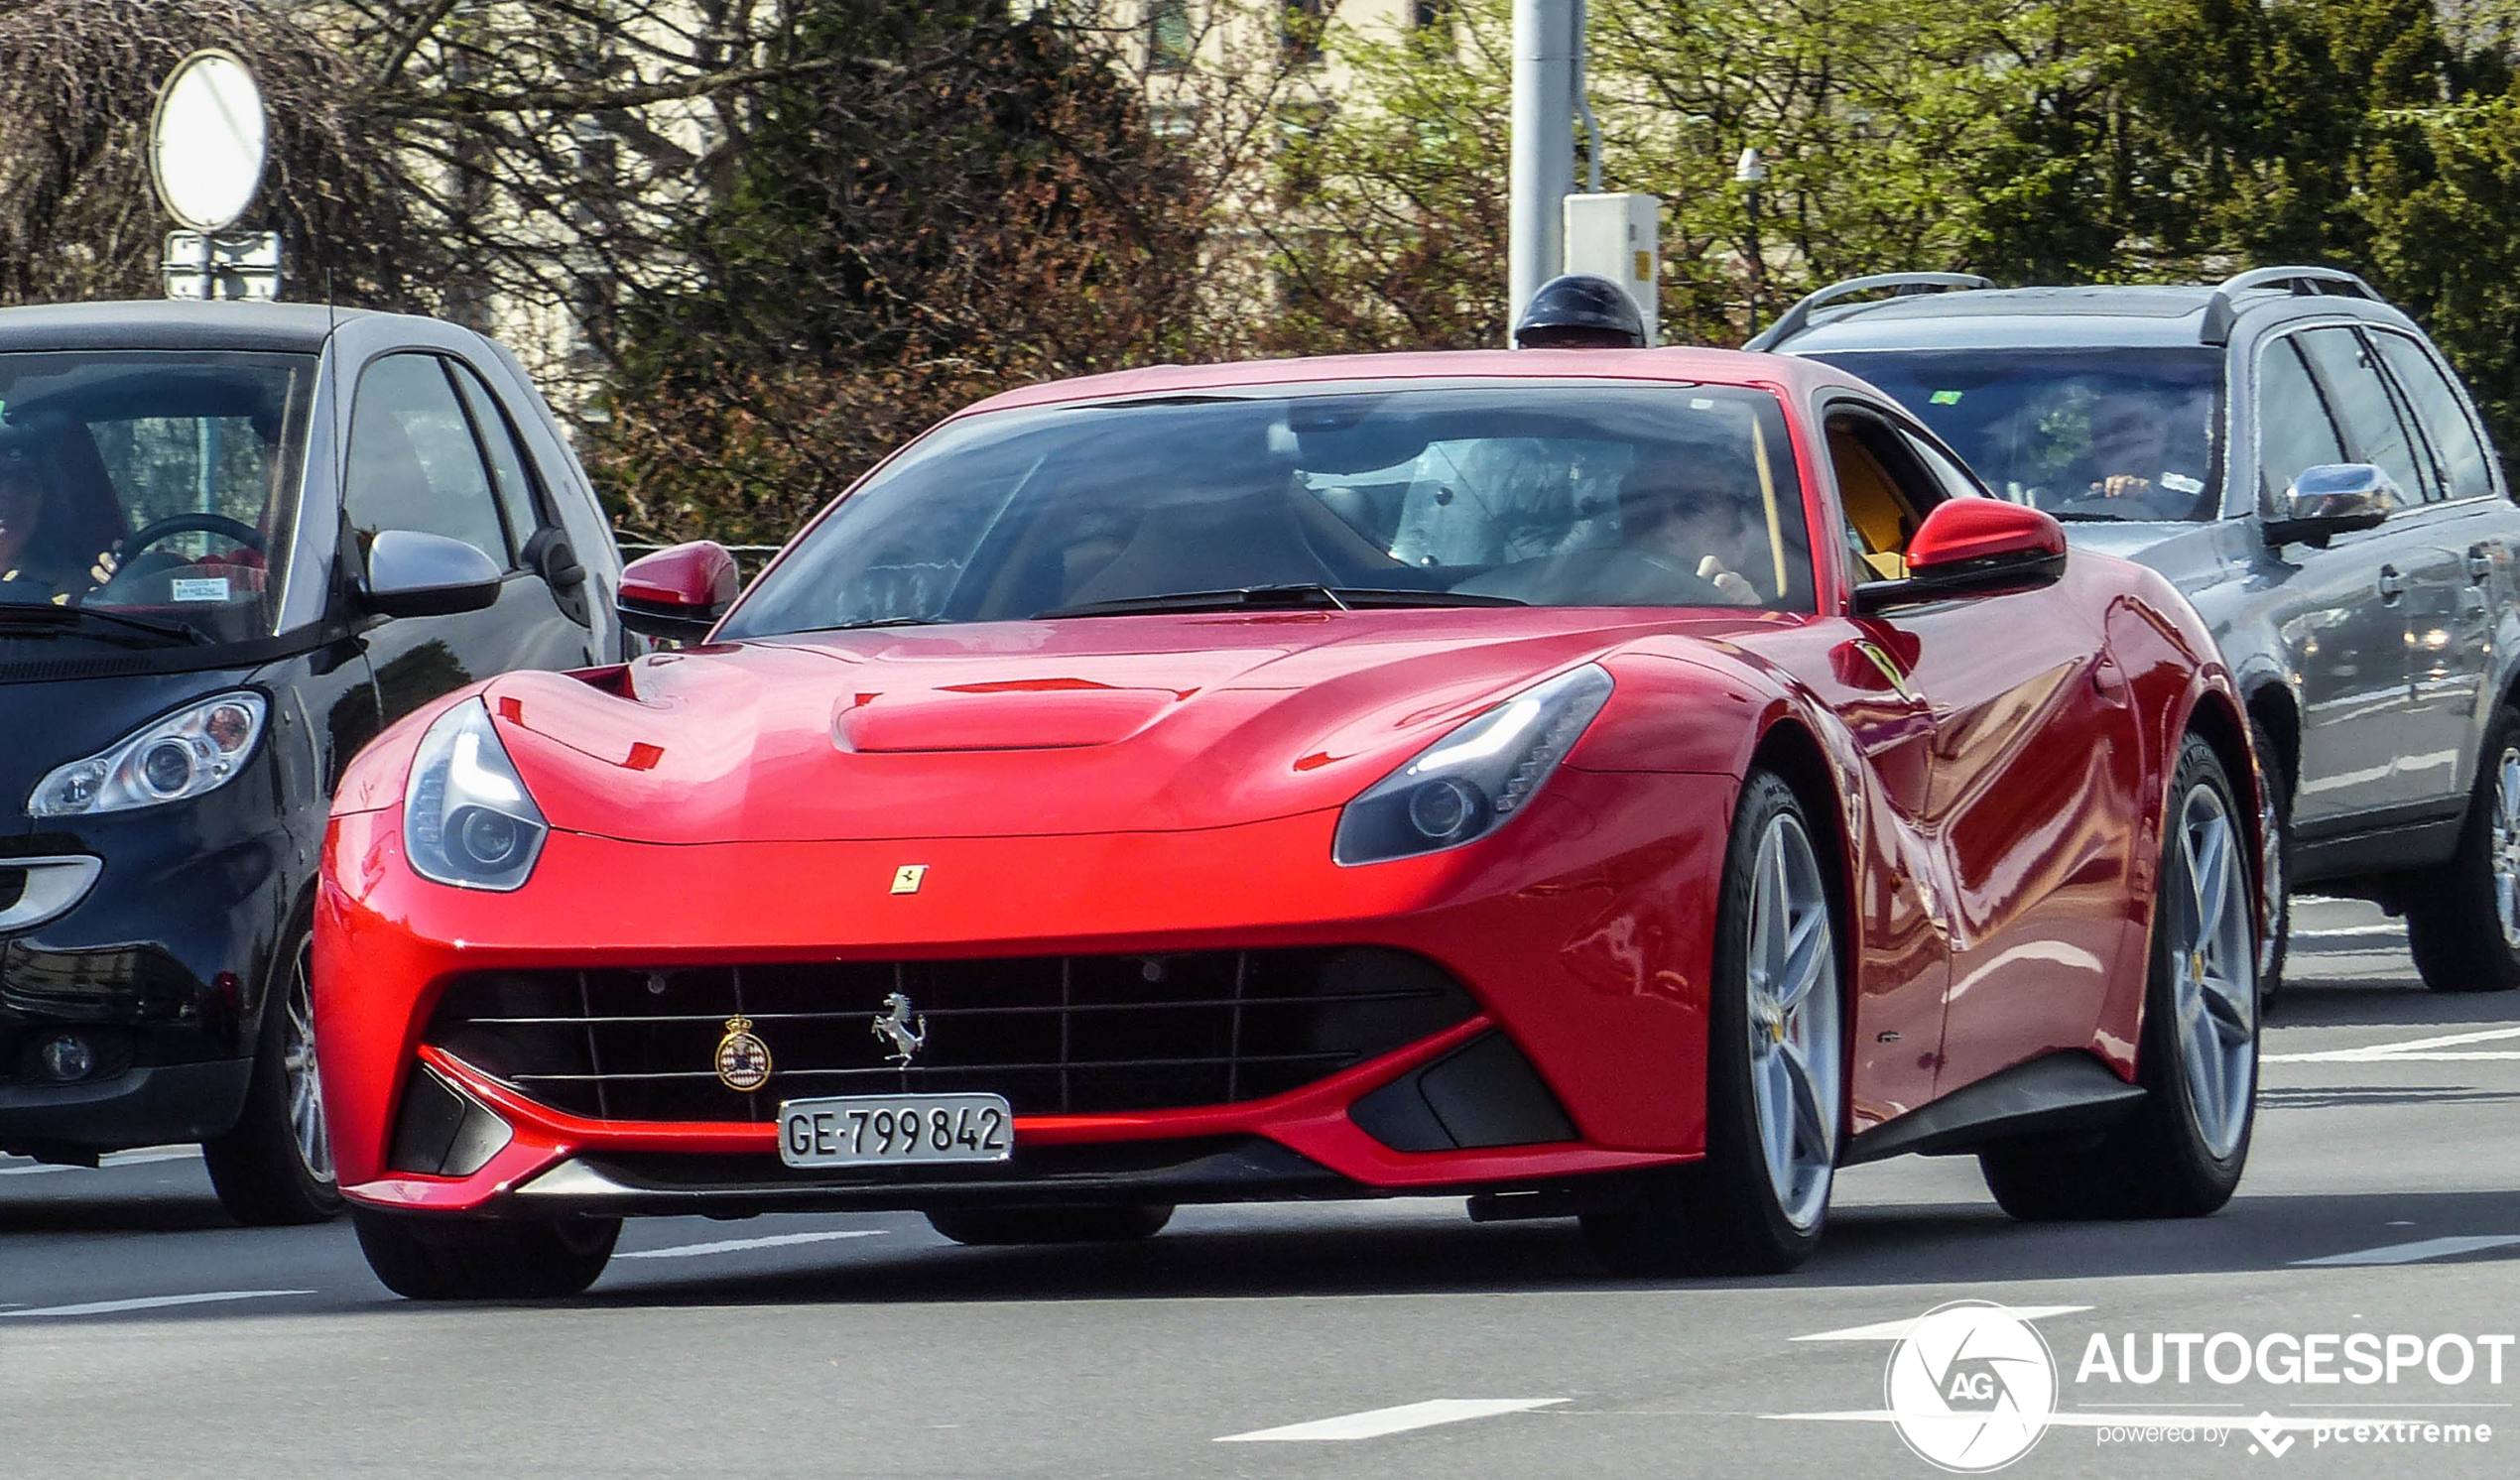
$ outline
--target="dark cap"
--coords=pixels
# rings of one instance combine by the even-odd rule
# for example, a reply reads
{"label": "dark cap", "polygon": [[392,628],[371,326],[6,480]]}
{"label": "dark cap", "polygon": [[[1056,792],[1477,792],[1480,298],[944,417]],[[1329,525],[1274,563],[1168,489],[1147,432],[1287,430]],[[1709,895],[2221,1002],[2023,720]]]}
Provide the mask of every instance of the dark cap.
{"label": "dark cap", "polygon": [[1608,279],[1588,274],[1565,274],[1540,286],[1513,330],[1516,348],[1572,347],[1576,348],[1639,348],[1647,341],[1639,308],[1623,288]]}

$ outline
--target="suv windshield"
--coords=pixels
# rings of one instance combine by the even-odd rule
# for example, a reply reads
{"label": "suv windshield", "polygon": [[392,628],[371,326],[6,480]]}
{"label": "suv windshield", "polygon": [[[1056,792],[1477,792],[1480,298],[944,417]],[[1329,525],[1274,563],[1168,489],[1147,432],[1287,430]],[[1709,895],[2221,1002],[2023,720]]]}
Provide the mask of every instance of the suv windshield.
{"label": "suv windshield", "polygon": [[1994,492],[2068,519],[2211,520],[2219,511],[2215,432],[2220,417],[2222,354],[2207,348],[2087,348],[2056,350],[1844,351],[1814,355],[1863,378],[1899,400],[1959,453]]}
{"label": "suv windshield", "polygon": [[122,642],[197,643],[240,640],[273,634],[296,511],[314,356],[263,353],[106,351],[0,354],[0,625],[40,623]]}
{"label": "suv windshield", "polygon": [[1802,502],[1781,409],[1774,396],[1737,388],[1502,382],[1491,384],[1254,393],[1005,412],[945,426],[877,473],[805,534],[727,622],[729,638],[887,624],[995,621],[1276,605],[1733,605],[1810,611],[1810,569]]}

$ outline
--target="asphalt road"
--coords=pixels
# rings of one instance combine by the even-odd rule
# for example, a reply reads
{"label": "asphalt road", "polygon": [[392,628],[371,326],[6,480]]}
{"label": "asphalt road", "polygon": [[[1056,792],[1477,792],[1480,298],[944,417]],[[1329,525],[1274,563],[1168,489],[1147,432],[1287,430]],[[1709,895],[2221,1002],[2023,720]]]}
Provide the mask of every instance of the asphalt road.
{"label": "asphalt road", "polygon": [[[2505,1474],[2520,1471],[2520,1347],[2475,1339],[2520,1332],[2520,999],[2430,995],[2415,983],[2399,931],[2362,907],[2317,901],[2298,912],[2295,985],[2272,1020],[2255,1157],[2239,1195],[2219,1217],[2188,1222],[2031,1228],[2010,1223],[1985,1196],[1970,1160],[1906,1160],[1845,1172],[1827,1245],[1798,1276],[1769,1282],[1614,1282],[1595,1274],[1571,1223],[1470,1225],[1457,1201],[1186,1211],[1154,1242],[1124,1247],[969,1251],[945,1243],[913,1216],[839,1216],[633,1222],[607,1276],[581,1300],[544,1305],[423,1307],[394,1300],[368,1275],[346,1226],[258,1232],[227,1224],[189,1151],[129,1153],[92,1172],[0,1161],[0,1473],[31,1476],[386,1474],[832,1476],[1932,1475],[1884,1419],[1884,1368],[1902,1324],[1947,1301],[1978,1298],[2032,1311],[2058,1365],[2058,1418],[2011,1474]],[[2327,1333],[2399,1359],[2381,1382],[2284,1383],[2286,1343]],[[2153,1336],[2193,1335],[2191,1380],[2110,1381],[2090,1347],[2149,1366]]]}

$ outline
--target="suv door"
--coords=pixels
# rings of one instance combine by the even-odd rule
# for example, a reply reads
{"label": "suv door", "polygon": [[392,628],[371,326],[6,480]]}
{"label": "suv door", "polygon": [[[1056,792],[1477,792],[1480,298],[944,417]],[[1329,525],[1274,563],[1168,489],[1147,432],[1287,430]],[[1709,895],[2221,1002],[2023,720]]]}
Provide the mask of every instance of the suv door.
{"label": "suv door", "polygon": [[384,721],[389,723],[440,693],[508,670],[576,668],[595,662],[589,630],[570,619],[543,574],[527,566],[526,555],[541,526],[519,527],[534,516],[530,486],[516,470],[517,496],[503,500],[497,464],[463,396],[460,361],[435,352],[408,350],[376,357],[361,372],[351,408],[349,445],[343,479],[343,516],[359,558],[374,536],[388,528],[440,535],[473,545],[507,572],[498,601],[483,610],[442,616],[384,620],[364,631]]}
{"label": "suv door", "polygon": [[[2383,595],[2381,580],[2404,581],[2389,563],[2393,530],[2383,527],[2335,536],[2326,548],[2294,543],[2267,551],[2269,582],[2281,588],[2280,636],[2298,682],[2301,728],[2293,803],[2294,831],[2307,839],[2341,829],[2352,816],[2387,806],[2397,742],[2394,731],[2406,710],[2405,624],[2396,598]],[[2320,383],[2314,380],[2293,335],[2269,338],[2259,346],[2251,408],[2256,434],[2260,508],[2274,511],[2300,473],[2312,466],[2351,460]]]}
{"label": "suv door", "polygon": [[[2307,329],[2296,336],[2353,460],[2379,465],[2414,502],[2361,540],[2347,542],[2369,561],[2373,593],[2389,617],[2382,622],[2398,643],[2399,691],[2387,704],[2387,772],[2366,794],[2370,802],[2393,810],[2439,802],[2457,794],[2475,684],[2479,681],[2484,658],[2478,646],[2456,639],[2460,607],[2473,599],[2463,555],[2455,542],[2458,512],[2445,506],[2434,467],[2367,340],[2353,327],[2335,325]],[[2441,678],[2427,683],[2423,676],[2439,668]],[[2374,754],[2365,764],[2376,768],[2382,757]]]}
{"label": "suv door", "polygon": [[2457,584],[2448,621],[2412,649],[2414,701],[2419,709],[2439,709],[2458,738],[2455,763],[2427,769],[2416,780],[2417,801],[2457,802],[2465,799],[2473,779],[2468,760],[2477,742],[2483,702],[2496,685],[2496,658],[2520,633],[2501,630],[2515,618],[2512,548],[2520,536],[2520,512],[2506,499],[2490,452],[2468,405],[2435,354],[2413,335],[2373,327],[2366,330],[2421,436],[2445,508],[2426,514],[2426,530],[2456,560]]}

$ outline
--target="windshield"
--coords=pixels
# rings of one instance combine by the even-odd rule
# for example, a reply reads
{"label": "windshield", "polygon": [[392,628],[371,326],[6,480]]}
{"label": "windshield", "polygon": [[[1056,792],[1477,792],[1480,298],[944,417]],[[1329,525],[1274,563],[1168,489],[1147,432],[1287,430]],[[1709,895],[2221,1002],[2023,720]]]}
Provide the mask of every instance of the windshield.
{"label": "windshield", "polygon": [[2211,520],[2219,515],[2215,432],[2220,416],[2222,352],[2205,348],[2042,350],[1849,351],[1816,356],[1861,377],[1899,400],[1964,457],[1987,485],[2001,495],[2066,518],[2128,520]]}
{"label": "windshield", "polygon": [[949,425],[907,451],[814,526],[727,622],[730,638],[902,622],[974,622],[1233,606],[1301,589],[1327,605],[1733,605],[1810,611],[1810,568],[1801,498],[1780,407],[1772,395],[1733,388],[1500,383],[1480,386],[1335,390],[1013,411]]}
{"label": "windshield", "polygon": [[0,354],[0,620],[37,618],[117,641],[233,641],[273,634],[295,516],[314,356],[258,353],[109,351]]}

